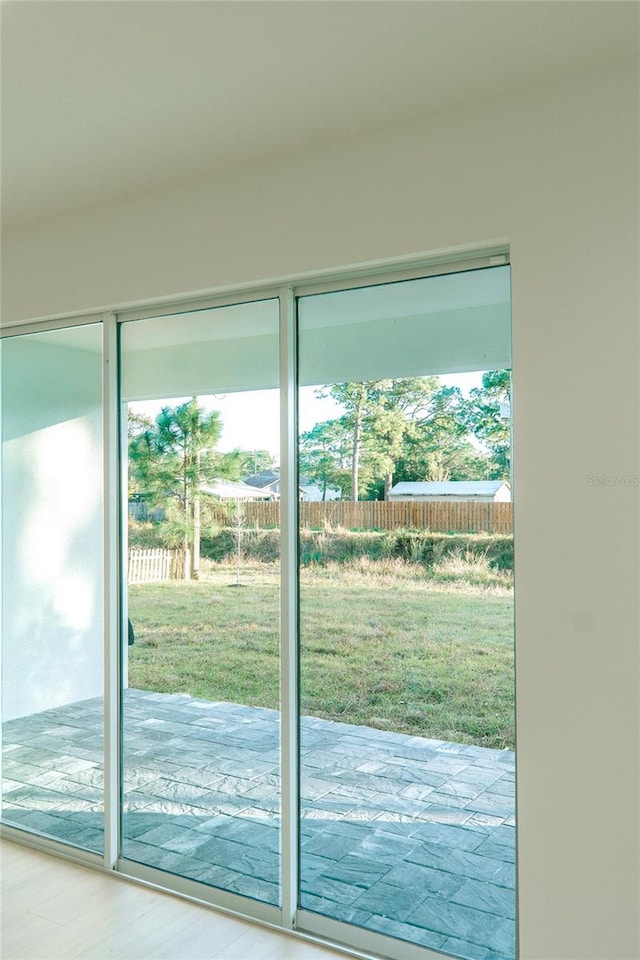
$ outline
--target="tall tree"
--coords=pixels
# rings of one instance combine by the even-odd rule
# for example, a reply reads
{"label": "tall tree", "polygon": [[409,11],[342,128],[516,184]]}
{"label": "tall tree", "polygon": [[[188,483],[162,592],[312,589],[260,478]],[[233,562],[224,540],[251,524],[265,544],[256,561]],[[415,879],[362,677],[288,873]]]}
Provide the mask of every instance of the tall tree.
{"label": "tall tree", "polygon": [[[329,394],[345,408],[346,412],[341,420],[345,427],[349,429],[351,437],[351,500],[358,501],[360,493],[360,463],[364,420],[368,412],[368,404],[372,384],[365,382],[353,382],[333,385],[329,390]],[[320,396],[327,395],[320,392]]]}
{"label": "tall tree", "polygon": [[264,449],[247,450],[236,448],[228,456],[237,458],[239,477],[262,473],[274,468],[276,461],[272,455],[268,450]]}
{"label": "tall tree", "polygon": [[406,435],[402,455],[396,464],[396,480],[439,481],[484,479],[488,477],[489,461],[486,455],[472,443],[465,421],[465,401],[459,388],[441,386],[431,395],[427,417],[417,418]]}
{"label": "tall tree", "polygon": [[[408,378],[396,380],[359,381],[336,384],[329,388],[328,394],[346,410],[339,422],[351,437],[351,483],[350,500],[357,501],[362,496],[363,467],[369,483],[375,480],[375,475],[383,473],[385,477],[385,488],[391,485],[395,459],[400,453],[403,435],[412,412],[424,402],[433,386],[432,378]],[[327,396],[326,392],[320,391],[319,396]]]}
{"label": "tall tree", "polygon": [[221,456],[214,451],[222,429],[219,411],[206,412],[194,397],[187,402],[174,407],[163,407],[152,426],[137,430],[140,425],[135,422],[129,437],[130,471],[140,489],[144,491],[154,505],[163,505],[167,512],[167,517],[184,552],[185,578],[198,577],[200,562],[201,510],[200,485],[220,474]]}
{"label": "tall tree", "polygon": [[502,475],[499,457],[504,457],[504,444],[509,445],[509,425],[499,418],[499,408],[505,392],[504,371],[485,375],[482,390],[472,391],[471,399],[465,400],[459,388],[441,385],[437,377],[419,377],[343,383],[319,391],[320,396],[330,395],[342,405],[345,411],[339,419],[318,424],[301,438],[301,461],[308,473],[315,469],[317,478],[324,477],[326,484],[340,469],[344,473],[348,437],[351,499],[382,497],[387,500],[395,480],[454,480],[496,478]]}
{"label": "tall tree", "polygon": [[436,425],[429,428],[416,431],[406,439],[401,457],[396,463],[394,479],[398,481],[423,481],[480,480],[490,478],[490,461],[487,455],[478,450],[469,440],[467,434],[460,437]]}
{"label": "tall tree", "polygon": [[147,484],[145,479],[135,462],[131,460],[131,453],[132,447],[136,447],[141,436],[154,428],[154,422],[151,417],[137,412],[130,407],[128,411],[128,441],[130,461],[128,473],[128,497],[143,497],[148,495]]}
{"label": "tall tree", "polygon": [[305,476],[320,487],[325,502],[328,489],[338,489],[344,497],[350,494],[352,474],[351,467],[352,444],[348,426],[339,419],[318,423],[312,429],[301,434],[299,440],[299,471],[301,476]]}
{"label": "tall tree", "polygon": [[509,479],[511,468],[511,419],[510,414],[511,392],[511,370],[506,369],[485,372],[482,377],[482,386],[472,389],[464,406],[463,419],[466,427],[488,450],[490,458],[490,466],[489,470],[491,479]]}
{"label": "tall tree", "polygon": [[377,473],[383,476],[383,498],[387,501],[394,481],[396,466],[410,438],[415,437],[420,429],[435,419],[439,409],[433,402],[440,384],[436,377],[416,377],[376,381],[371,388],[371,401],[367,426],[367,441],[377,465]]}
{"label": "tall tree", "polygon": [[384,500],[388,498],[392,486],[396,464],[401,457],[407,440],[417,429],[435,416],[433,398],[440,386],[436,377],[413,377],[338,384],[329,388],[329,394],[346,408],[340,421],[351,435],[351,499],[357,500],[362,494],[361,471],[367,476],[368,484],[367,492],[370,497],[378,480],[382,480]]}

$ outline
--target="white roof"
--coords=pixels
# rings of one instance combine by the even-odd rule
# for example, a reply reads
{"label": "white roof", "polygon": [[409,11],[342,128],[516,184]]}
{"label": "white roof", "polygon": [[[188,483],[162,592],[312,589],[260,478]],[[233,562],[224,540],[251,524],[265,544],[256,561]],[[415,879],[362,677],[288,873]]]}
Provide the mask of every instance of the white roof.
{"label": "white roof", "polygon": [[398,495],[409,496],[463,496],[467,497],[492,496],[504,485],[509,486],[508,482],[503,480],[495,480],[491,481],[451,481],[441,482],[437,481],[429,482],[400,482],[394,485],[390,492],[390,496]]}
{"label": "white roof", "polygon": [[260,499],[271,500],[278,497],[271,491],[263,489],[241,482],[237,482],[220,478],[216,478],[211,484],[205,485],[201,485],[201,492],[224,499],[246,499],[251,500]]}

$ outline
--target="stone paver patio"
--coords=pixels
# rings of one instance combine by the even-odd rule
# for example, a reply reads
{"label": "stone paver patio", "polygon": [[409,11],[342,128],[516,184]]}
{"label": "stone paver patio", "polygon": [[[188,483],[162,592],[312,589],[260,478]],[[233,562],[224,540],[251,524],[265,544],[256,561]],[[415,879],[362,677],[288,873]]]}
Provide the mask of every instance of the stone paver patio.
{"label": "stone paver patio", "polygon": [[[308,717],[302,719],[301,848],[300,855],[301,907],[471,960],[512,960],[515,953],[514,753],[419,738]],[[123,856],[273,904],[279,898],[279,714],[271,710],[196,700],[190,697],[125,690]],[[4,820],[92,850],[102,850],[102,701],[96,698],[4,723]]]}

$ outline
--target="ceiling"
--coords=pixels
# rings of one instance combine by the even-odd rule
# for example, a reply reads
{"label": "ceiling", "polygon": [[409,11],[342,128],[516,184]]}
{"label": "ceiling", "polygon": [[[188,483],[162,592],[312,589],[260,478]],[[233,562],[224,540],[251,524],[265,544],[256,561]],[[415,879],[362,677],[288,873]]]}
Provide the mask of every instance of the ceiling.
{"label": "ceiling", "polygon": [[334,140],[421,118],[627,60],[638,54],[638,6],[636,2],[553,0],[386,0],[28,0],[1,0],[2,212],[5,227],[175,184]]}

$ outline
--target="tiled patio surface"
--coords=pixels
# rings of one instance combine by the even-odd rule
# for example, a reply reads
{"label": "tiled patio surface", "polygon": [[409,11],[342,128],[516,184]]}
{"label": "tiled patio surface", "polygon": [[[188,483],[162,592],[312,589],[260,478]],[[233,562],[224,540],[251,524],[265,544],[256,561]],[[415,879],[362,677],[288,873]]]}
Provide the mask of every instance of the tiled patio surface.
{"label": "tiled patio surface", "polygon": [[[312,718],[302,719],[301,906],[310,910],[472,960],[512,960],[515,952],[514,803],[514,753],[424,739]],[[191,697],[127,690],[125,696],[124,856],[274,904],[278,902],[279,850],[279,714],[271,710],[195,700]],[[8,821],[98,851],[102,844],[102,702],[90,700],[4,723],[4,817]]]}

